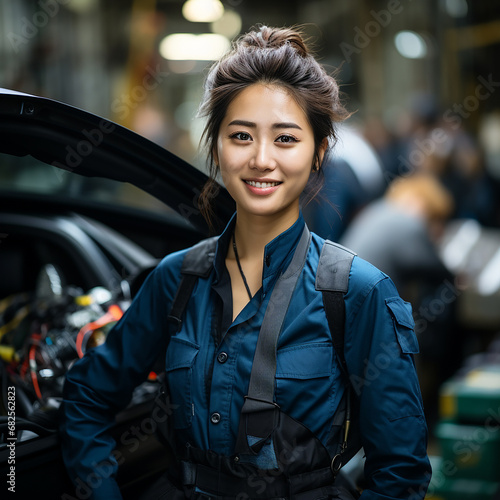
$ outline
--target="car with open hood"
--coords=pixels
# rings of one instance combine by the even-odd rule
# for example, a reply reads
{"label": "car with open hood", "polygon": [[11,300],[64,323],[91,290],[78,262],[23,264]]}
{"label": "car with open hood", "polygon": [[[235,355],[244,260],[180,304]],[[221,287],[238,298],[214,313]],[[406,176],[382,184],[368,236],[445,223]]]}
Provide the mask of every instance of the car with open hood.
{"label": "car with open hood", "polygon": [[[6,483],[1,487],[23,498],[89,498],[90,492],[70,482],[62,462],[57,431],[58,413],[65,373],[87,350],[104,341],[107,332],[124,312],[146,276],[164,255],[193,244],[209,234],[209,230],[196,205],[196,199],[207,178],[203,172],[151,141],[111,121],[57,101],[0,88],[0,355],[2,395],[0,409],[0,472]],[[125,498],[135,498],[145,485],[168,464],[169,454],[156,439],[150,415],[156,385],[153,372],[149,380],[135,391],[129,406],[117,416],[115,432],[117,451],[123,459],[118,478]],[[224,227],[234,210],[233,201],[222,187],[215,203],[214,232]]]}

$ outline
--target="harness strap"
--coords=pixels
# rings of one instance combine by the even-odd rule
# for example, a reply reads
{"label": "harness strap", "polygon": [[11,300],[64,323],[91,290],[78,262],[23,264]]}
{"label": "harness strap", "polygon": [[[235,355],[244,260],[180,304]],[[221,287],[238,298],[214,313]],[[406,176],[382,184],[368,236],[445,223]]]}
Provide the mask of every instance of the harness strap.
{"label": "harness strap", "polygon": [[[258,339],[251,372],[248,392],[243,406],[241,423],[247,427],[238,433],[239,438],[236,447],[237,452],[258,452],[264,442],[270,435],[278,423],[279,415],[278,408],[274,400],[274,394],[275,376],[277,363],[276,356],[276,348],[278,339],[297,281],[305,262],[310,242],[311,236],[307,226],[305,226],[298,244],[291,261],[285,272],[280,276],[275,286],[265,313]],[[246,436],[250,435],[260,439],[249,447]]]}
{"label": "harness strap", "polygon": [[243,407],[243,413],[266,409],[274,406],[274,381],[276,370],[276,350],[277,342],[299,275],[304,265],[311,237],[307,226],[305,226],[291,262],[286,270],[280,277],[275,286],[265,313],[260,331],[254,356],[247,397]]}
{"label": "harness strap", "polygon": [[203,240],[197,244],[185,255],[181,269],[181,280],[172,304],[168,320],[177,324],[177,331],[180,331],[182,324],[182,317],[199,277],[207,279],[211,272],[218,238],[213,237],[208,239]]}
{"label": "harness strap", "polygon": [[322,250],[317,271],[315,288],[322,292],[324,307],[327,320],[332,336],[332,341],[334,348],[346,386],[345,405],[344,431],[341,436],[340,448],[339,452],[332,460],[331,468],[333,473],[337,474],[343,464],[349,461],[357,452],[362,447],[358,435],[354,440],[348,441],[351,422],[351,412],[352,404],[351,400],[352,388],[350,383],[349,374],[344,351],[345,307],[344,296],[348,290],[349,274],[353,259],[356,254],[342,245],[326,240]]}
{"label": "harness strap", "polygon": [[[256,499],[260,498],[268,500],[276,499],[313,500],[318,498],[318,493],[322,492],[322,499],[329,493],[333,492],[335,488],[332,484],[332,476],[330,468],[324,468],[291,476],[273,475],[271,470],[269,476],[239,477],[222,472],[206,465],[187,461],[181,461],[181,476],[182,484],[186,487],[193,487],[198,491],[205,492],[208,498],[220,500],[225,499],[235,500],[235,498]],[[266,483],[266,489],[262,488],[262,483]],[[198,498],[194,493],[193,498]]]}
{"label": "harness strap", "polygon": [[348,372],[344,352],[344,338],[345,312],[344,295],[348,292],[349,275],[351,266],[355,253],[343,246],[326,239],[322,249],[317,270],[315,288],[322,292],[325,311],[328,323],[332,336],[332,340],[337,357],[344,375],[348,379]]}
{"label": "harness strap", "polygon": [[182,324],[182,315],[192,294],[197,281],[198,277],[194,275],[183,275],[171,308],[170,314],[167,319],[177,325],[177,331],[180,331]]}

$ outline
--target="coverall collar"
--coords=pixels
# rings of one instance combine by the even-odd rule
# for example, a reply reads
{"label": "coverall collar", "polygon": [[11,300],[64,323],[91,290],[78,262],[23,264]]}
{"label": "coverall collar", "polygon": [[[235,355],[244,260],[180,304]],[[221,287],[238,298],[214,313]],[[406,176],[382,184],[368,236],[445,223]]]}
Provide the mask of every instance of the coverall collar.
{"label": "coverall collar", "polygon": [[[305,223],[301,211],[299,217],[293,225],[275,238],[266,245],[264,252],[262,283],[262,290],[264,297],[273,286],[278,276],[284,271],[291,260],[294,251],[302,233]],[[214,284],[218,283],[222,278],[225,267],[225,260],[236,222],[236,214],[235,212],[218,241],[214,263],[215,271],[215,279]]]}

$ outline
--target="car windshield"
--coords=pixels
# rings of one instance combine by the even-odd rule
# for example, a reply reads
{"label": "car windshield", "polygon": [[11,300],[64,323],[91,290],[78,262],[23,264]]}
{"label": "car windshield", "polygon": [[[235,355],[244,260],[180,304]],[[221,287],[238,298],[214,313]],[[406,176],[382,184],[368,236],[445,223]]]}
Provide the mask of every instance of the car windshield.
{"label": "car windshield", "polygon": [[44,163],[30,156],[19,157],[0,153],[0,192],[32,194],[53,196],[57,195],[59,199],[70,198],[76,201],[97,202],[113,205],[119,205],[151,211],[168,213],[170,215],[177,214],[166,205],[147,193],[130,184],[103,178],[81,176]]}

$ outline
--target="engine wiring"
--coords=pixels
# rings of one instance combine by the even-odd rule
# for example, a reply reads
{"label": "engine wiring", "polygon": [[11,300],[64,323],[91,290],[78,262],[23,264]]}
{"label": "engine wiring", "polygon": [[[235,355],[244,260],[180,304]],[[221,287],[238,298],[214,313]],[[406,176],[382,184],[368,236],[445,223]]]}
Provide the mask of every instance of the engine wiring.
{"label": "engine wiring", "polygon": [[123,313],[122,309],[118,305],[114,304],[109,306],[108,312],[98,319],[84,326],[79,332],[76,338],[76,350],[79,357],[82,358],[84,354],[83,348],[88,342],[89,337],[95,333],[96,331],[117,321],[122,317]]}
{"label": "engine wiring", "polygon": [[[30,312],[30,306],[26,306],[19,309],[13,319],[6,324],[0,327],[0,341],[4,335],[16,329],[23,320],[27,317]],[[9,303],[11,299],[9,296]]]}
{"label": "engine wiring", "polygon": [[[16,395],[23,394],[23,407],[18,418],[27,418],[36,410],[49,406],[58,405],[61,399],[65,375],[75,361],[84,356],[85,352],[104,342],[108,332],[122,316],[131,301],[120,301],[108,290],[97,287],[85,293],[77,287],[67,287],[61,295],[38,297],[34,294],[17,294],[0,300],[0,342],[1,386],[12,385],[16,386]],[[0,416],[5,414],[5,398],[2,392],[2,404],[0,408]]]}
{"label": "engine wiring", "polygon": [[36,345],[31,345],[29,352],[29,361],[30,373],[34,391],[36,395],[39,400],[43,400],[43,398],[38,380],[37,370],[38,370],[36,359]]}

